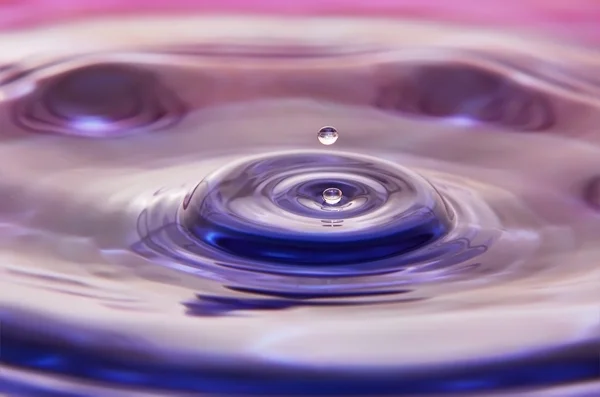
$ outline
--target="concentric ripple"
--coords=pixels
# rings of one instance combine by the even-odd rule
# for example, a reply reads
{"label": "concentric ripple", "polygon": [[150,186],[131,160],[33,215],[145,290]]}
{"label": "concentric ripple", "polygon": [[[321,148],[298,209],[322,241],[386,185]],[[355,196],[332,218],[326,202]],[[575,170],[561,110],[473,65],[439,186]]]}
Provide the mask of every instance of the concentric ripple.
{"label": "concentric ripple", "polygon": [[[434,282],[440,279],[465,277],[474,272],[499,272],[530,251],[537,241],[535,235],[522,237],[517,249],[514,244],[515,234],[508,225],[502,225],[493,210],[481,199],[450,178],[431,173],[431,180],[408,168],[385,160],[353,153],[314,151],[293,151],[266,154],[231,162],[216,170],[193,187],[165,189],[147,206],[138,219],[138,229],[141,239],[132,249],[146,256],[161,256],[179,269],[184,263],[188,271],[217,279],[227,278],[230,286],[291,293],[324,293],[318,285],[327,282],[327,295],[354,288],[374,291],[408,283]],[[343,200],[333,206],[323,201],[322,192],[329,187],[340,189],[344,194]],[[511,251],[504,251],[509,243],[514,247]],[[335,281],[322,278],[337,277]]]}
{"label": "concentric ripple", "polygon": [[[451,216],[438,193],[420,176],[396,165],[331,154],[299,154],[286,156],[278,155],[229,167],[206,178],[196,190],[187,209],[181,213],[181,223],[198,241],[213,249],[248,259],[294,265],[324,266],[376,261],[404,254],[437,240],[448,233],[452,226]],[[321,195],[328,185],[344,191],[344,200],[334,206],[324,205]],[[339,224],[336,229],[326,227]]]}

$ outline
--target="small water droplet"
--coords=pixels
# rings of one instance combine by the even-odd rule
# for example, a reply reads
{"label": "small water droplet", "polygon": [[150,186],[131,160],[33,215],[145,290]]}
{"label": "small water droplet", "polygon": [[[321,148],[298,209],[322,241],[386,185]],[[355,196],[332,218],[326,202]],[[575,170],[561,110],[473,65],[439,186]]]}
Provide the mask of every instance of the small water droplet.
{"label": "small water droplet", "polygon": [[330,145],[336,142],[339,136],[339,135],[337,131],[334,127],[329,126],[325,126],[320,129],[318,135],[319,142],[325,145]]}
{"label": "small water droplet", "polygon": [[328,188],[323,191],[323,198],[326,203],[330,205],[334,205],[340,202],[342,198],[343,194],[341,190],[337,188]]}

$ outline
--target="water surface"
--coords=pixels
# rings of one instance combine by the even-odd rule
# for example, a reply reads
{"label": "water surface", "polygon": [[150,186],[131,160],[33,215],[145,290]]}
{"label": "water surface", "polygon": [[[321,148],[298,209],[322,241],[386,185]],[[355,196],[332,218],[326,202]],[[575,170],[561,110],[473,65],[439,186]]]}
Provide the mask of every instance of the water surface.
{"label": "water surface", "polygon": [[[5,163],[0,180],[0,287],[3,389],[11,395],[104,396],[201,393],[208,395],[309,395],[440,395],[460,392],[535,395],[592,395],[599,386],[600,276],[597,264],[598,250],[600,85],[596,76],[600,60],[596,50],[555,40],[393,20],[341,19],[290,19],[283,30],[277,18],[161,18],[155,19],[88,21],[3,34],[0,76],[0,153]],[[317,135],[322,126],[334,126],[339,135],[332,145],[322,145]],[[344,194],[336,204],[324,200],[323,191],[334,187]]]}

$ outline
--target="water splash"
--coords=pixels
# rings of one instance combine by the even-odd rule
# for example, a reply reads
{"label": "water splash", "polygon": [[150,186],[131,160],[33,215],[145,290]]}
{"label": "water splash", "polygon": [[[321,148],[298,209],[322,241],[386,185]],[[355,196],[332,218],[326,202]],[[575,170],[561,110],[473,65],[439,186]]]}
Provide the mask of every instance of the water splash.
{"label": "water splash", "polygon": [[[446,207],[434,190],[416,175],[391,164],[355,156],[303,154],[304,153],[269,156],[228,167],[208,177],[195,189],[189,205],[180,215],[182,226],[209,250],[253,261],[286,263],[292,265],[325,266],[378,261],[397,256],[434,242],[449,231],[451,224],[450,216],[445,213]],[[335,211],[321,204],[320,195],[325,185],[337,184],[346,191]],[[334,234],[323,228],[323,220],[344,223]]]}

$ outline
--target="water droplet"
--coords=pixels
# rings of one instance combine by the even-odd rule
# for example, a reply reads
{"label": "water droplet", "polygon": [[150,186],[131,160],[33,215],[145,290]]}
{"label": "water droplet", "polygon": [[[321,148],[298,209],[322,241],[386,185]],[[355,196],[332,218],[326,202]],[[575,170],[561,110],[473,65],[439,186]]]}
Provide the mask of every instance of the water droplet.
{"label": "water droplet", "polygon": [[330,145],[336,142],[339,136],[339,135],[337,131],[334,127],[329,126],[325,126],[320,129],[318,135],[319,142],[325,145]]}
{"label": "water droplet", "polygon": [[334,205],[340,202],[342,198],[343,194],[341,190],[337,188],[328,188],[323,191],[323,198],[326,203],[330,205]]}

